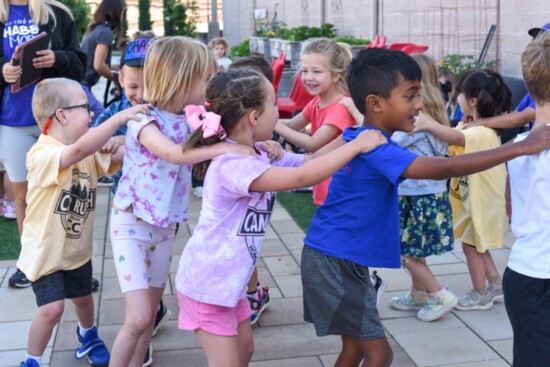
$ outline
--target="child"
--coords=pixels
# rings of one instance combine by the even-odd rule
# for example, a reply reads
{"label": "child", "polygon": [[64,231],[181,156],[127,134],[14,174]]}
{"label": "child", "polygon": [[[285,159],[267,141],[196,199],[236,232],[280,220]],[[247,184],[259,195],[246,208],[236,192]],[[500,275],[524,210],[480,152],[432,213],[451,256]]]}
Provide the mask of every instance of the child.
{"label": "child", "polygon": [[[337,137],[347,127],[355,125],[355,121],[346,107],[339,103],[348,91],[345,80],[345,73],[350,61],[350,56],[347,50],[343,49],[337,42],[326,39],[318,39],[309,43],[302,49],[301,58],[301,75],[302,81],[310,94],[315,96],[298,115],[286,122],[277,124],[275,131],[291,143],[300,147],[307,152],[315,152]],[[316,205],[322,205],[326,196],[330,178],[313,187],[313,200]],[[299,131],[306,127],[311,121],[311,136]]]}
{"label": "child", "polygon": [[[503,300],[500,276],[488,248],[502,248],[508,232],[508,219],[506,218],[504,193],[506,177],[506,169],[504,165],[500,165],[486,171],[471,175],[452,178],[450,186],[451,202],[453,210],[454,228],[454,235],[461,238],[463,251],[466,257],[472,281],[473,288],[460,298],[456,308],[463,311],[474,310],[490,310],[495,303]],[[500,138],[495,130],[481,126],[464,130],[468,122],[481,118],[491,117],[508,112],[511,102],[511,93],[499,74],[489,70],[477,70],[463,75],[458,84],[458,102],[465,116],[464,120],[453,129],[420,118],[415,126],[415,131],[426,129],[451,144],[449,155],[457,155],[490,149],[500,146]]]}
{"label": "child", "polygon": [[[550,359],[549,339],[550,321],[550,300],[548,293],[550,282],[550,275],[548,259],[550,248],[548,240],[550,236],[548,201],[547,193],[550,189],[550,175],[548,169],[550,165],[550,151],[545,151],[535,155],[515,158],[508,163],[509,183],[508,192],[511,197],[511,208],[512,230],[517,240],[511,251],[507,268],[503,277],[503,285],[505,305],[512,327],[514,336],[513,349],[513,367],[532,367],[546,365]],[[522,56],[522,70],[527,89],[536,102],[536,117],[532,132],[519,135],[515,141],[521,141],[545,126],[550,120],[550,68],[550,31],[537,36],[527,47]]]}
{"label": "child", "polygon": [[181,256],[176,279],[180,308],[179,325],[181,329],[194,331],[206,355],[209,366],[248,366],[253,350],[249,303],[246,296],[247,283],[256,263],[275,199],[273,191],[280,191],[310,185],[327,177],[357,154],[364,152],[385,141],[380,134],[364,134],[354,142],[334,151],[329,155],[309,162],[298,168],[287,168],[299,166],[304,162],[303,156],[287,153],[273,166],[268,162],[266,154],[256,142],[270,138],[279,116],[274,89],[267,79],[255,72],[247,70],[236,70],[217,74],[210,82],[206,92],[206,105],[209,112],[196,108],[187,107],[186,112],[190,122],[194,120],[198,127],[186,144],[187,149],[211,145],[224,139],[231,143],[245,144],[256,151],[254,157],[229,155],[217,157],[198,166],[198,173],[203,175],[206,170],[203,204],[199,221]]}
{"label": "child", "polygon": [[229,52],[229,46],[225,38],[215,38],[210,41],[209,46],[213,51],[217,61],[219,70],[223,71],[227,71],[232,62],[227,56]]}
{"label": "child", "polygon": [[[325,204],[317,208],[305,238],[301,269],[304,297],[304,320],[314,323],[317,335],[340,335],[344,343],[337,362],[336,366],[358,366],[363,359],[369,367],[388,366],[392,360],[392,354],[377,312],[375,290],[369,279],[369,267],[400,268],[400,247],[397,185],[405,178],[422,179],[441,179],[468,174],[494,166],[522,154],[532,154],[550,146],[550,127],[545,126],[537,130],[522,142],[487,151],[462,155],[450,158],[419,156],[392,143],[382,145],[368,153],[356,157],[334,174]],[[348,84],[354,104],[365,117],[363,128],[345,130],[341,139],[337,139],[324,149],[328,150],[354,140],[359,132],[368,129],[380,130],[387,138],[396,131],[412,132],[415,117],[423,106],[419,95],[421,74],[418,64],[403,52],[377,48],[362,50],[350,65]]]}
{"label": "child", "polygon": [[115,173],[122,158],[123,152],[116,140],[110,141],[103,150],[114,155],[95,153],[106,143],[117,128],[135,117],[136,112],[147,112],[146,106],[138,106],[115,115],[98,128],[89,130],[92,117],[86,94],[79,83],[65,78],[45,79],[37,84],[33,97],[32,106],[33,114],[43,133],[27,155],[29,190],[27,197],[28,204],[21,243],[22,249],[17,265],[30,279],[39,309],[32,322],[29,334],[26,359],[20,366],[40,366],[42,357],[53,330],[63,314],[65,297],[72,300],[78,320],[76,332],[80,346],[75,353],[77,360],[86,356],[93,366],[106,366],[109,362],[109,353],[104,343],[98,336],[94,321],[94,306],[92,293],[92,234],[95,206],[97,178],[107,172]]}
{"label": "child", "polygon": [[216,69],[214,57],[203,43],[183,37],[169,37],[157,40],[149,45],[144,67],[144,99],[150,103],[151,115],[132,122],[128,125],[123,172],[113,204],[110,233],[117,275],[126,304],[126,319],[115,340],[112,351],[111,366],[141,366],[150,343],[157,307],[165,288],[168,275],[176,224],[187,220],[188,190],[191,171],[189,164],[209,159],[218,154],[230,152],[245,154],[252,154],[251,148],[226,143],[185,152],[180,147],[190,133],[183,110],[186,105],[204,103],[205,83]]}
{"label": "child", "polygon": [[[404,268],[408,270],[412,278],[412,286],[410,291],[402,297],[394,297],[389,301],[392,307],[399,310],[418,310],[417,317],[423,321],[434,321],[453,309],[457,302],[457,297],[438,282],[426,264],[426,257],[433,255],[441,255],[452,250],[454,242],[452,220],[452,212],[445,180],[414,180],[410,179],[401,183],[398,189],[399,200],[401,251]],[[420,94],[423,106],[421,114],[425,114],[447,127],[449,123],[437,78],[437,70],[435,60],[427,55],[417,54],[412,57],[419,64],[422,74]],[[428,132],[420,132],[413,134],[398,131],[392,135],[392,139],[402,147],[422,156],[445,156],[448,148],[447,144]]]}

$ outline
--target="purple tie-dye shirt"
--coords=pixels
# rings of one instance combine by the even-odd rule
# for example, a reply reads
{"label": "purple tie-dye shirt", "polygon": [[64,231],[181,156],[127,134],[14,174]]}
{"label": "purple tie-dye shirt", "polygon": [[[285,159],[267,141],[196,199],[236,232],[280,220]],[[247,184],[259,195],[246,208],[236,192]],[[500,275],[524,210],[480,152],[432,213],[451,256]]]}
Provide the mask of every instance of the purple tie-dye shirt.
{"label": "purple tie-dye shirt", "polygon": [[234,307],[246,292],[246,286],[258,257],[275,199],[275,192],[249,192],[250,184],[272,166],[300,166],[303,162],[303,156],[286,152],[281,160],[271,164],[263,151],[259,159],[250,156],[224,155],[214,158],[209,166],[205,180],[200,218],[198,223],[181,256],[176,277],[176,286],[178,291],[187,296],[200,302],[230,307]]}
{"label": "purple tie-dye shirt", "polygon": [[142,129],[150,123],[155,123],[164,135],[168,137],[174,144],[182,144],[190,134],[190,129],[187,124],[185,115],[177,115],[156,109],[150,106],[150,116],[145,116],[139,121],[129,121],[126,137],[123,171],[113,205],[124,211],[131,206],[135,215],[148,223],[160,227],[167,227],[173,224],[187,221],[187,215],[189,195],[189,188],[192,166],[171,164],[152,153],[139,142],[138,138]]}

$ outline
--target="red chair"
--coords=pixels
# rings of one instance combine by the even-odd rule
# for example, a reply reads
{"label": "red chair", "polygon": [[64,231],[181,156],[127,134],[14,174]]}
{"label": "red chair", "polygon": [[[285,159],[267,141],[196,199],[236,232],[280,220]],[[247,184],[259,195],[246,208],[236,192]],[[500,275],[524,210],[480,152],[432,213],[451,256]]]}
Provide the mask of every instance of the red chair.
{"label": "red chair", "polygon": [[307,91],[301,80],[301,71],[296,76],[291,89],[289,97],[285,98],[278,98],[277,102],[280,118],[291,118],[294,112],[298,110],[302,109],[314,98]]}
{"label": "red chair", "polygon": [[387,37],[385,36],[376,35],[374,40],[369,44],[364,48],[385,48],[386,42]]}
{"label": "red chair", "polygon": [[413,45],[415,45],[412,43],[393,43],[387,46],[389,47],[386,47],[390,50],[404,50],[402,49],[408,46]]}
{"label": "red chair", "polygon": [[402,51],[410,55],[422,53],[428,50],[429,46],[412,44],[414,45],[410,45],[403,48]]}
{"label": "red chair", "polygon": [[285,53],[281,53],[278,59],[277,59],[273,61],[271,66],[273,70],[273,85],[274,87],[276,95],[278,91],[278,86],[281,79],[283,70],[285,65],[286,54]]}

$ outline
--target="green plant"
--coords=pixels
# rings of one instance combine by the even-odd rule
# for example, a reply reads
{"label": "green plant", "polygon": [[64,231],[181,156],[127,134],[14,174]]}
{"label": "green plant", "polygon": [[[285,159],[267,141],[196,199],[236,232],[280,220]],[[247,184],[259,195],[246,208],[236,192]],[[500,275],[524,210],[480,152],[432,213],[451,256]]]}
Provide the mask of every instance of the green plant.
{"label": "green plant", "polygon": [[196,0],[188,1],[184,4],[178,0],[164,0],[163,4],[164,24],[165,35],[168,36],[177,35],[193,37],[196,36],[196,32],[198,21],[198,8]]}
{"label": "green plant", "polygon": [[139,11],[138,22],[138,28],[141,30],[150,30],[151,28],[150,5],[150,0],[138,0],[138,7]]}
{"label": "green plant", "polygon": [[232,47],[231,46],[229,57],[232,59],[250,56],[250,50],[249,41],[248,39],[243,42],[239,44]]}
{"label": "green plant", "polygon": [[439,63],[438,68],[440,72],[445,71],[451,71],[454,75],[459,76],[465,72],[475,69],[489,69],[493,70],[497,64],[494,60],[483,62],[477,61],[474,57],[470,55],[450,54],[441,59]]}
{"label": "green plant", "polygon": [[60,0],[60,2],[67,6],[71,11],[73,15],[74,19],[75,27],[76,25],[78,39],[81,40],[85,33],[90,22],[90,18],[89,16],[90,12],[90,8],[86,0]]}
{"label": "green plant", "polygon": [[356,38],[352,36],[338,36],[332,39],[335,40],[333,41],[344,43],[351,45],[368,45],[371,41],[367,39],[357,38]]}
{"label": "green plant", "polygon": [[277,193],[277,201],[284,207],[292,218],[304,232],[307,232],[312,217],[317,207],[313,202],[311,192],[293,192],[289,193]]}
{"label": "green plant", "polygon": [[293,41],[302,41],[306,40],[310,38],[332,38],[336,36],[336,29],[333,25],[329,23],[325,23],[320,27],[315,27],[301,26],[289,29],[285,28],[279,30],[277,33],[278,36],[286,40]]}
{"label": "green plant", "polygon": [[0,218],[0,226],[1,240],[2,244],[0,247],[0,260],[8,260],[17,259],[21,250],[19,233],[16,220],[8,220],[4,218]]}

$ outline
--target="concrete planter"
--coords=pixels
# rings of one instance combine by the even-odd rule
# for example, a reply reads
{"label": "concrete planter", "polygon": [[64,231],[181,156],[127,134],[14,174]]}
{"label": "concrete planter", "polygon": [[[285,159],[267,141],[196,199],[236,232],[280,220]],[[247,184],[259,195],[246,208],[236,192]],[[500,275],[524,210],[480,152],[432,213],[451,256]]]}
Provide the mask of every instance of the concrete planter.
{"label": "concrete planter", "polygon": [[271,56],[274,58],[280,57],[279,56],[282,51],[286,54],[286,60],[290,62],[292,68],[297,67],[300,62],[300,54],[302,46],[302,43],[297,41],[292,41],[276,38],[270,38],[271,50]]}
{"label": "concrete planter", "polygon": [[251,53],[254,54],[260,54],[267,58],[271,57],[270,39],[266,37],[249,36],[249,48]]}

